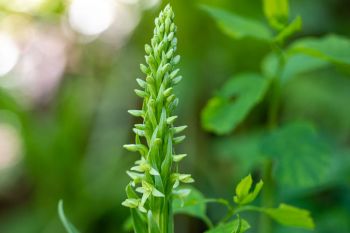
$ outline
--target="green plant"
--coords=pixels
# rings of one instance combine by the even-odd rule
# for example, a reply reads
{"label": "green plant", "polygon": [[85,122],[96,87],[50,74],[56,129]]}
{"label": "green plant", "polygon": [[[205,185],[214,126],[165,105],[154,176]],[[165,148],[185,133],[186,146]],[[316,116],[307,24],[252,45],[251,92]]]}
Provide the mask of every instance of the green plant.
{"label": "green plant", "polygon": [[[210,15],[225,34],[236,40],[250,39],[266,45],[268,52],[261,62],[261,72],[250,72],[236,74],[225,83],[215,96],[210,99],[204,108],[201,116],[203,128],[218,135],[226,136],[233,132],[245,120],[258,104],[267,104],[266,124],[260,131],[248,130],[240,145],[234,142],[234,137],[221,138],[218,144],[219,152],[223,148],[230,151],[230,156],[248,152],[250,163],[248,170],[259,166],[266,187],[262,195],[262,204],[268,206],[274,206],[277,192],[285,189],[302,191],[321,186],[330,181],[331,163],[331,155],[329,146],[319,134],[312,124],[305,122],[294,122],[280,126],[282,121],[280,116],[283,91],[294,78],[301,74],[305,74],[332,65],[346,73],[349,71],[350,40],[341,35],[327,35],[320,38],[314,37],[301,37],[294,40],[293,36],[302,29],[302,20],[299,15],[290,21],[288,0],[263,0],[263,9],[269,26],[262,22],[214,7],[202,4],[200,8]],[[259,228],[262,233],[272,232],[272,227],[270,221],[262,215]],[[241,160],[248,160],[248,154],[242,154],[246,157]],[[242,142],[248,145],[249,149],[243,147]]]}
{"label": "green plant", "polygon": [[127,186],[126,191],[128,198],[123,203],[124,206],[131,208],[131,212],[135,232],[139,233],[146,232],[173,232],[173,219],[172,204],[173,196],[178,196],[183,197],[188,194],[188,190],[178,188],[180,182],[185,183],[190,183],[194,181],[189,174],[179,174],[178,163],[187,155],[183,154],[176,155],[174,145],[183,141],[186,136],[175,136],[183,131],[187,126],[174,127],[173,123],[177,117],[172,114],[178,103],[178,100],[173,92],[173,87],[181,81],[182,77],[178,75],[179,69],[175,69],[176,64],[180,61],[180,56],[175,54],[177,46],[176,29],[174,22],[174,13],[168,4],[155,20],[155,25],[154,34],[150,45],[146,44],[145,49],[147,55],[145,56],[147,65],[140,64],[141,71],[146,75],[145,80],[136,79],[142,90],[135,90],[135,93],[143,99],[142,110],[129,110],[130,115],[143,118],[142,124],[136,124],[134,130],[136,135],[135,144],[126,145],[124,146],[127,150],[141,153],[141,158],[135,164],[127,174],[132,178],[132,182]]}
{"label": "green plant", "polygon": [[[206,199],[199,191],[192,187],[179,188],[180,183],[193,183],[193,178],[188,174],[179,174],[178,163],[187,155],[183,154],[175,154],[174,145],[183,141],[185,137],[176,135],[184,130],[186,126],[175,127],[173,123],[177,117],[172,114],[178,103],[178,99],[173,93],[173,87],[183,78],[178,75],[179,69],[174,69],[180,59],[179,55],[175,55],[177,43],[176,35],[176,27],[174,23],[174,13],[168,4],[155,21],[154,35],[150,45],[145,46],[147,65],[140,64],[141,71],[146,75],[146,79],[136,79],[142,90],[135,90],[135,93],[143,99],[142,110],[128,110],[131,115],[142,118],[142,123],[134,124],[135,144],[124,145],[127,150],[140,153],[141,157],[127,173],[132,180],[126,187],[127,198],[122,204],[131,209],[132,226],[135,233],[174,233],[173,215],[179,213],[187,214],[202,219],[208,226],[208,233],[226,233],[233,232],[238,233],[245,232],[250,226],[248,222],[239,216],[244,211],[256,211],[267,215],[283,225],[311,229],[315,226],[308,211],[284,204],[280,204],[277,208],[255,206],[251,204],[257,197],[263,186],[263,182],[259,181],[253,189],[253,180],[251,175],[246,176],[236,187],[232,203],[223,199]],[[226,216],[215,226],[206,214],[206,204],[211,202],[225,205],[228,210]],[[59,214],[66,229],[69,233],[77,233],[76,229],[66,218],[63,211],[63,203],[59,202]]]}

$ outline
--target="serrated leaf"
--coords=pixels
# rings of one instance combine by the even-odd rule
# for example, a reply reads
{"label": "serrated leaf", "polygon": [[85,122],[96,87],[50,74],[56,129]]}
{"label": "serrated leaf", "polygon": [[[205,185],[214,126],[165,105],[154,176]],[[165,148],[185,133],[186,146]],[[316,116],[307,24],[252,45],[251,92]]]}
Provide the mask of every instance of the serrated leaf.
{"label": "serrated leaf", "polygon": [[248,114],[254,107],[258,103],[262,100],[267,90],[269,82],[258,74],[250,73],[244,73],[230,79],[226,82],[217,95],[210,99],[208,103],[203,110],[201,119],[203,127],[207,130],[220,134],[230,133]]}
{"label": "serrated leaf", "polygon": [[346,37],[337,35],[329,35],[319,38],[306,38],[298,40],[291,45],[288,50],[288,53],[302,53],[312,57],[315,57],[327,61],[331,63],[338,64],[350,65],[350,39]]}
{"label": "serrated leaf", "polygon": [[79,232],[70,221],[66,218],[63,207],[63,202],[64,201],[60,200],[58,206],[58,210],[59,216],[61,220],[61,221],[65,228],[68,233],[79,233]]}
{"label": "serrated leaf", "polygon": [[271,26],[278,30],[282,29],[288,20],[289,14],[289,9],[288,0],[264,0],[263,2],[264,8],[264,12]]}
{"label": "serrated leaf", "polygon": [[265,208],[261,210],[279,223],[286,226],[297,227],[308,229],[314,229],[314,223],[309,211],[292,206],[284,204],[280,204],[278,208]]}
{"label": "serrated leaf", "polygon": [[241,39],[246,37],[250,37],[266,41],[272,41],[272,35],[269,29],[263,24],[257,21],[243,17],[228,11],[210,6],[204,5],[200,5],[200,8],[209,14],[216,22],[222,31],[235,39]]}
{"label": "serrated leaf", "polygon": [[292,123],[276,130],[262,140],[261,149],[264,154],[271,157],[275,162],[274,176],[279,184],[295,188],[307,188],[316,186],[325,182],[329,173],[331,160],[329,147],[310,124],[298,122],[300,123]]}
{"label": "serrated leaf", "polygon": [[250,227],[249,223],[243,219],[236,219],[234,220],[224,224],[222,224],[212,229],[205,232],[206,233],[243,233],[247,231]]}
{"label": "serrated leaf", "polygon": [[196,189],[192,187],[190,187],[191,192],[184,198],[182,199],[177,198],[173,200],[173,210],[174,214],[184,214],[199,218],[203,220],[207,218],[206,213],[206,205],[205,198],[201,192]]}

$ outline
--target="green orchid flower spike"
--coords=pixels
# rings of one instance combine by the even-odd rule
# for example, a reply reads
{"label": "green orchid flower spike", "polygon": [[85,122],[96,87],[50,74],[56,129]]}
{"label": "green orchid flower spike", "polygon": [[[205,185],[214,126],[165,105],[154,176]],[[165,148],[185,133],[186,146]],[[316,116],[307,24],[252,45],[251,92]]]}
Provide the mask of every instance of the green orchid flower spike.
{"label": "green orchid flower spike", "polygon": [[180,183],[190,183],[194,181],[190,174],[180,174],[178,171],[178,163],[187,155],[183,154],[176,155],[174,151],[174,145],[182,142],[186,136],[176,136],[180,133],[187,127],[185,126],[174,127],[174,123],[177,117],[172,114],[178,103],[178,99],[173,93],[174,86],[180,82],[183,77],[178,75],[179,71],[176,67],[180,60],[180,56],[176,54],[177,44],[176,31],[176,27],[174,23],[174,13],[170,5],[167,5],[155,20],[155,25],[154,34],[150,45],[146,44],[145,47],[146,57],[145,55],[146,65],[141,64],[140,69],[145,75],[145,79],[136,79],[141,89],[134,92],[143,99],[142,110],[129,110],[128,112],[133,116],[142,118],[142,124],[135,124],[133,130],[135,134],[135,144],[123,145],[127,150],[140,153],[141,157],[127,173],[132,180],[126,187],[127,199],[121,204],[130,208],[135,232],[138,233],[148,232],[157,233],[155,232],[166,233],[173,232],[173,223],[172,202],[173,198],[177,195],[183,198],[184,194],[188,194],[188,191],[180,188]]}

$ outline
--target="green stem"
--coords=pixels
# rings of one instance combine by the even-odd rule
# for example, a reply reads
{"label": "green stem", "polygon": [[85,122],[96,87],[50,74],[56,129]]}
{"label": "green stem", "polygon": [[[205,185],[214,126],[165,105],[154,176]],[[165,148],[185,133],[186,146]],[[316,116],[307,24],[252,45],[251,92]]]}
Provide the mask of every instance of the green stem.
{"label": "green stem", "polygon": [[[278,126],[278,117],[280,101],[281,89],[281,78],[283,73],[285,62],[283,51],[280,47],[276,44],[273,49],[278,55],[278,69],[274,77],[272,78],[270,102],[268,114],[268,127],[271,131]],[[275,195],[275,184],[273,179],[272,174],[273,161],[269,158],[265,163],[263,170],[264,189],[262,191],[262,207],[271,207],[274,205]],[[272,232],[272,226],[271,219],[264,215],[260,215],[260,224],[259,233],[268,233]]]}
{"label": "green stem", "polygon": [[[274,197],[275,190],[275,186],[272,177],[272,166],[273,164],[271,160],[267,160],[265,164],[263,178],[264,176],[264,186],[265,186],[262,192],[262,206],[265,207],[272,207],[274,204],[275,195]],[[267,216],[263,214],[261,215],[260,216],[260,233],[268,233],[272,232],[272,228],[271,219]]]}

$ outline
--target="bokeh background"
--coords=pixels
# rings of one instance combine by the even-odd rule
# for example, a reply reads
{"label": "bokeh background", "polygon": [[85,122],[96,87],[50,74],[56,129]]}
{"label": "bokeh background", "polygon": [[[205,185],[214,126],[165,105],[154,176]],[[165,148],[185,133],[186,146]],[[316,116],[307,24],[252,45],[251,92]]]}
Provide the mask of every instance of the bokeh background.
{"label": "bokeh background", "polygon": [[[0,0],[0,233],[58,233],[64,231],[57,214],[58,199],[64,199],[66,214],[82,232],[100,233],[127,232],[124,227],[129,211],[120,205],[125,197],[124,188],[129,180],[125,172],[138,156],[122,149],[122,145],[133,141],[132,125],[135,119],[126,113],[128,109],[134,109],[142,103],[132,90],[137,87],[135,79],[143,76],[138,68],[144,57],[144,45],[151,39],[153,28],[153,19],[168,1],[147,0]],[[195,186],[209,197],[222,197],[231,199],[237,182],[250,172],[258,178],[260,173],[259,156],[256,151],[256,138],[266,126],[267,101],[262,101],[230,135],[220,136],[206,132],[201,125],[201,112],[209,99],[223,84],[232,75],[245,71],[260,71],[261,61],[270,48],[263,43],[254,39],[233,40],[220,31],[213,20],[197,6],[203,3],[213,5],[261,21],[265,22],[261,0],[204,0],[200,1],[172,0],[178,27],[178,51],[182,58],[180,66],[184,79],[176,89],[180,102],[177,112],[179,119],[178,124],[188,124],[187,139],[177,150],[190,155],[182,165],[182,170],[192,174],[196,181]],[[281,94],[279,123],[302,121],[311,125],[317,132],[331,159],[329,176],[309,187],[277,186],[276,199],[310,209],[317,224],[316,232],[325,232],[350,233],[350,75],[328,66],[318,70],[299,75],[285,85]],[[318,36],[334,33],[350,37],[350,2],[346,0],[292,0],[290,4],[291,15],[302,15],[304,29],[294,37],[309,35]],[[205,225],[199,220],[182,216],[177,216],[178,232],[203,232]],[[220,207],[208,205],[208,215],[216,221],[226,211]],[[300,230],[275,227],[273,232],[305,232]],[[250,232],[257,232],[256,215],[248,216],[254,226]],[[286,153],[291,148],[285,147]]]}

